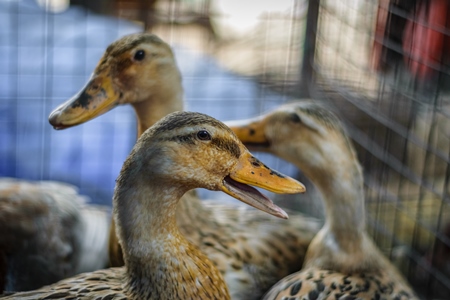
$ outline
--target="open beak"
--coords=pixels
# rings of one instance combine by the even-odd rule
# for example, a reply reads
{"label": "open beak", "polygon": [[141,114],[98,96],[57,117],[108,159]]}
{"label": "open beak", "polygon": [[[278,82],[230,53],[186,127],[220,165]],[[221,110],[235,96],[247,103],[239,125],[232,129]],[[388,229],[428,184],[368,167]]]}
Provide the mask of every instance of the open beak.
{"label": "open beak", "polygon": [[118,101],[120,97],[120,92],[114,89],[112,81],[110,77],[105,75],[100,74],[98,75],[93,75],[83,89],[70,99],[53,110],[49,116],[49,123],[56,129],[63,129],[84,123],[100,115],[105,113],[118,105]]}
{"label": "open beak", "polygon": [[253,119],[230,121],[224,122],[236,135],[244,144],[248,148],[253,151],[267,151],[270,146],[270,142],[265,135],[265,129],[266,123],[264,118],[261,116]]}
{"label": "open beak", "polygon": [[269,199],[254,188],[248,185],[256,186],[275,193],[284,193],[289,194],[306,192],[303,184],[289,177],[271,169],[265,165],[247,151],[239,157],[239,162],[231,173],[223,180],[222,191],[239,200],[260,210],[281,218],[287,219],[288,215],[282,209],[277,206]]}

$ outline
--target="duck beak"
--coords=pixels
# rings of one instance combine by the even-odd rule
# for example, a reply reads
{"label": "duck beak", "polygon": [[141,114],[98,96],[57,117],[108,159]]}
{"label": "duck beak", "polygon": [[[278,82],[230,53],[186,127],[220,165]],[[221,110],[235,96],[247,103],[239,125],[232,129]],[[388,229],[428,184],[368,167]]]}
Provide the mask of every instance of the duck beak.
{"label": "duck beak", "polygon": [[239,161],[232,172],[223,181],[222,191],[239,200],[260,210],[281,218],[287,219],[288,215],[282,209],[277,206],[269,199],[254,188],[248,185],[256,186],[275,193],[285,193],[289,194],[306,192],[303,184],[291,178],[271,169],[265,165],[247,151],[240,156]]}
{"label": "duck beak", "polygon": [[53,110],[49,116],[49,123],[56,129],[63,129],[84,123],[100,115],[105,113],[118,105],[118,101],[120,97],[120,93],[114,87],[111,78],[105,75],[100,74],[98,75],[93,75],[83,89],[70,99]]}
{"label": "duck beak", "polygon": [[270,143],[265,134],[265,130],[266,122],[262,115],[261,117],[253,118],[253,119],[230,121],[224,122],[249,149],[257,151],[266,151],[270,147]]}

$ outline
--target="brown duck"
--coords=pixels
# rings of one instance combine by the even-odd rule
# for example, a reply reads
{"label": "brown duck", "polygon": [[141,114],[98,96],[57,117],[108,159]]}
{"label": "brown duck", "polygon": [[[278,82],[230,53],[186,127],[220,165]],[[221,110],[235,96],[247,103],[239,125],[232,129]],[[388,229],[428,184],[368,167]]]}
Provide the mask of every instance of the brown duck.
{"label": "brown duck", "polygon": [[288,276],[280,281],[265,295],[264,299],[418,299],[406,281],[380,251],[366,232],[364,205],[363,174],[354,149],[337,117],[323,106],[309,101],[302,101],[282,106],[274,111],[255,119],[227,123],[237,135],[250,149],[272,153],[298,166],[319,189],[323,197],[326,215],[326,222],[309,246],[302,269],[298,272]]}
{"label": "brown duck", "polygon": [[175,214],[176,208],[182,195],[193,188],[203,188],[224,192],[250,205],[281,218],[287,218],[287,214],[255,189],[247,184],[254,185],[278,193],[295,193],[304,191],[304,185],[269,168],[252,156],[237,138],[224,124],[203,114],[187,112],[178,112],[169,115],[158,122],[141,136],[125,162],[116,183],[113,200],[114,204],[114,218],[116,222],[119,240],[123,248],[125,267],[97,271],[80,275],[34,291],[4,296],[4,299],[229,299],[228,289],[221,274],[210,260],[194,245],[187,241],[177,227]]}
{"label": "brown duck", "polygon": [[[177,208],[176,219],[181,231],[189,241],[196,245],[211,259],[221,272],[226,281],[233,299],[258,299],[278,280],[300,268],[308,245],[320,227],[320,223],[314,219],[291,213],[289,222],[284,222],[243,206],[238,209],[226,207],[217,208],[218,204],[200,200],[193,191],[184,195]],[[51,124],[58,129],[74,126],[88,121],[121,104],[131,104],[137,114],[138,132],[139,136],[154,123],[169,113],[183,109],[181,76],[170,47],[158,37],[147,32],[123,37],[109,46],[95,69],[91,78],[84,88],[75,96],[54,110],[49,118]],[[110,236],[110,258],[113,266],[120,266],[124,263],[113,227]]]}

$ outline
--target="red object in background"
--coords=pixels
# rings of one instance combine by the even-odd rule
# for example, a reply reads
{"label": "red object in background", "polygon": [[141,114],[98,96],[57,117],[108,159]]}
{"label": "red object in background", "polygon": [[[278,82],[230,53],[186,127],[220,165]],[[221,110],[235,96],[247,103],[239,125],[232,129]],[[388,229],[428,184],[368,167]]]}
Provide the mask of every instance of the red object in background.
{"label": "red object in background", "polygon": [[415,10],[407,21],[404,31],[403,40],[404,62],[414,77],[420,80],[428,80],[437,75],[443,62],[450,56],[450,37],[446,32],[450,27],[450,7],[449,0],[431,0],[427,1],[419,1]]}

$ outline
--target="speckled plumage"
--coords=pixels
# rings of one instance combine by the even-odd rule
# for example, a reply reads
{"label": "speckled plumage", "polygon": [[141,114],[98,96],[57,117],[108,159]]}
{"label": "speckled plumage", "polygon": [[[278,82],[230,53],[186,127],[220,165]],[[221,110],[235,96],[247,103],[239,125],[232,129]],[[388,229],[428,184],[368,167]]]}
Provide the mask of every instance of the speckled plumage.
{"label": "speckled plumage", "polygon": [[[79,273],[105,267],[107,263],[106,240],[104,236],[109,225],[110,210],[104,207],[85,205],[85,199],[74,186],[60,182],[46,181],[28,181],[11,178],[0,178],[0,253],[3,257],[3,269],[0,275],[4,282],[0,287],[8,291],[19,291],[36,289],[44,285],[50,284]],[[96,231],[86,228],[95,221]],[[88,239],[94,239],[98,242],[93,246]],[[94,261],[90,260],[91,256],[95,256]],[[96,236],[97,231],[101,236]]]}
{"label": "speckled plumage", "polygon": [[[282,278],[300,267],[310,241],[320,227],[320,222],[297,213],[291,213],[289,222],[280,221],[248,207],[241,207],[237,210],[231,209],[215,209],[217,204],[207,204],[199,199],[193,190],[184,196],[177,209],[177,221],[183,234],[206,254],[220,270],[226,281],[233,299],[251,300],[260,298],[268,288]],[[101,109],[94,112],[94,104],[116,97],[106,110],[113,108],[118,104],[131,104],[135,110],[138,118],[138,136],[167,113],[183,109],[181,77],[170,47],[154,35],[143,33],[124,37],[112,44],[105,53],[95,71],[92,80],[80,95],[89,95],[89,103],[68,110],[77,99],[72,99],[58,108],[49,118],[55,127],[69,127],[91,119],[106,111]],[[110,256],[113,266],[123,265],[122,255],[113,226],[110,236]],[[140,49],[145,49],[148,60],[135,61],[133,55]],[[106,87],[98,98],[93,90],[101,90],[102,85]],[[96,89],[90,87],[97,84]]]}
{"label": "speckled plumage", "polygon": [[275,299],[298,300],[298,299],[313,300],[321,299],[326,300],[333,300],[380,299],[385,299],[408,300],[415,297],[409,290],[405,290],[394,281],[386,280],[387,274],[382,270],[368,274],[364,273],[356,274],[344,274],[329,270],[305,269],[300,273],[296,273],[286,277],[271,290],[265,297],[265,299]]}
{"label": "speckled plumage", "polygon": [[[3,299],[200,299],[230,299],[228,289],[221,274],[211,261],[194,245],[188,242],[178,229],[175,213],[181,196],[191,189],[198,187],[227,192],[234,186],[234,191],[241,191],[236,198],[247,203],[251,199],[261,203],[264,211],[281,216],[279,208],[255,190],[243,184],[252,179],[254,185],[264,188],[273,188],[281,186],[287,191],[301,191],[305,188],[298,182],[288,177],[278,177],[269,168],[265,176],[250,175],[259,167],[252,164],[254,158],[230,130],[221,123],[203,114],[184,112],[177,112],[167,116],[144,133],[137,142],[124,164],[117,180],[114,195],[114,217],[116,221],[118,236],[124,252],[125,267],[108,269],[80,275],[34,291],[7,295]],[[214,140],[221,140],[224,144],[235,145],[232,147],[217,147]],[[163,124],[178,122],[180,126],[169,130]],[[199,132],[207,131],[209,138],[204,140],[199,137]],[[173,136],[183,136],[180,141],[172,139]],[[239,158],[236,154],[235,147],[239,148]]]}
{"label": "speckled plumage", "polygon": [[122,292],[122,288],[124,272],[124,267],[120,268],[112,268],[104,270],[99,270],[94,272],[81,274],[61,281],[56,284],[33,291],[20,293],[21,294],[5,293],[4,295],[0,295],[0,299],[21,299],[25,300],[58,299],[63,299],[67,300],[72,299],[84,300],[103,299],[111,299],[118,300],[129,299]]}
{"label": "speckled plumage", "polygon": [[325,205],[326,219],[325,224],[310,244],[301,270],[286,277],[273,286],[263,299],[267,300],[334,299],[418,299],[412,289],[396,269],[384,256],[369,237],[365,229],[363,175],[354,149],[337,117],[327,108],[313,101],[300,101],[284,105],[261,117],[254,119],[227,123],[244,143],[254,150],[261,150],[275,154],[297,165],[316,186],[322,194]]}

